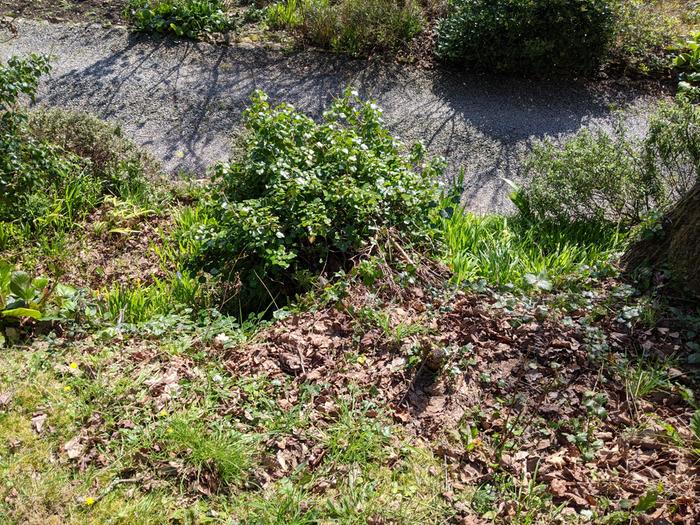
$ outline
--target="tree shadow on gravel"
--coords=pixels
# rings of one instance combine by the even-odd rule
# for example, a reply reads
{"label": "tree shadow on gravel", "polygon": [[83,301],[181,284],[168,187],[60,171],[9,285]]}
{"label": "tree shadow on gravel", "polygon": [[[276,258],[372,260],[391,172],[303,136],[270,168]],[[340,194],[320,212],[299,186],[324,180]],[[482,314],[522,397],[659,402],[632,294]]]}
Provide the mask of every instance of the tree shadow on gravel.
{"label": "tree shadow on gravel", "polygon": [[187,171],[203,174],[213,162],[227,158],[231,133],[239,126],[251,93],[257,88],[267,91],[273,102],[288,102],[318,118],[330,100],[349,85],[356,87],[362,96],[375,98],[383,109],[388,127],[407,143],[422,139],[431,154],[444,156],[448,161],[448,177],[453,177],[464,167],[467,181],[466,200],[480,211],[504,208],[508,200],[500,176],[517,178],[522,155],[532,138],[566,135],[592,123],[611,118],[607,100],[580,83],[562,81],[550,82],[486,77],[444,70],[420,71],[407,67],[313,52],[286,53],[260,48],[212,45],[148,36],[128,36],[116,30],[105,35],[86,29],[68,36],[75,41],[61,46],[95,47],[95,62],[65,70],[50,81],[43,103],[82,109],[122,124],[136,142],[151,149],[170,172]]}

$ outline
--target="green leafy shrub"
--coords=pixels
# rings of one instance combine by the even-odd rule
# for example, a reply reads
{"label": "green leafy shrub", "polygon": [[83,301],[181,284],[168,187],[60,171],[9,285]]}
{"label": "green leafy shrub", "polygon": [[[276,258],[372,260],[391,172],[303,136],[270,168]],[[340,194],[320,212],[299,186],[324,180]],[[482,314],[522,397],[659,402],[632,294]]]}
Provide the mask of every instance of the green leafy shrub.
{"label": "green leafy shrub", "polygon": [[[122,137],[118,129],[90,116],[57,110],[28,113],[20,104],[19,95],[34,99],[41,75],[49,71],[48,59],[33,54],[26,59],[11,58],[6,65],[0,66],[0,223],[30,224],[34,227],[52,226],[59,227],[72,225],[80,216],[97,206],[105,194],[128,195],[145,191],[145,179],[156,172],[156,165],[129,141]],[[0,229],[0,242],[6,236],[16,229],[3,225]]]}
{"label": "green leafy shrub", "polygon": [[214,171],[217,186],[216,195],[210,204],[209,224],[200,226],[195,232],[200,240],[199,264],[229,279],[240,278],[242,304],[248,309],[259,308],[306,288],[316,275],[342,267],[369,243],[381,228],[392,228],[412,242],[429,242],[429,233],[436,220],[437,208],[436,182],[443,164],[422,161],[422,147],[414,146],[409,160],[400,153],[400,145],[384,127],[379,108],[349,92],[332,104],[320,124],[286,104],[271,107],[263,93],[257,92],[245,114],[245,124],[248,132],[239,155],[229,163],[218,165]]}
{"label": "green leafy shrub", "polygon": [[4,318],[17,318],[26,317],[40,319],[42,315],[42,310],[51,292],[48,286],[48,279],[42,278],[32,279],[26,272],[14,271],[9,263],[0,260],[0,315]]}
{"label": "green leafy shrub", "polygon": [[532,179],[527,192],[531,207],[543,218],[559,220],[622,220],[630,223],[639,222],[649,208],[648,196],[658,200],[660,192],[656,179],[640,169],[641,163],[638,145],[619,128],[615,136],[602,131],[584,130],[565,142],[562,148],[549,140],[536,145],[528,160],[526,168]]}
{"label": "green leafy shrub", "polygon": [[355,56],[375,51],[395,50],[405,46],[418,34],[422,31],[424,21],[421,8],[414,0],[341,0],[335,3],[328,0],[287,0],[273,5],[268,11],[268,21],[272,27],[298,29],[304,39],[320,47]]}
{"label": "green leafy shrub", "polygon": [[82,170],[79,159],[66,155],[61,155],[59,148],[42,142],[30,136],[27,127],[27,115],[20,106],[20,97],[23,95],[34,101],[40,77],[50,70],[48,58],[36,55],[32,55],[25,59],[11,57],[6,64],[0,66],[0,221],[21,219],[32,213],[31,195],[35,194],[39,188],[45,193],[47,183],[51,186],[55,181],[68,179],[71,174]]}
{"label": "green leafy shrub", "polygon": [[621,68],[626,72],[634,72],[646,75],[660,74],[668,71],[668,49],[672,44],[679,31],[679,21],[661,11],[656,3],[640,0],[618,0],[614,6],[616,17],[613,42],[611,47],[609,61],[612,66]]}
{"label": "green leafy shrub", "polygon": [[92,177],[102,181],[102,192],[118,195],[138,193],[143,190],[147,179],[155,177],[159,169],[157,163],[140,149],[130,140],[125,138],[120,127],[107,123],[86,113],[73,112],[55,108],[31,112],[29,116],[29,128],[33,137],[43,142],[58,146],[63,150],[84,159],[87,169]]}
{"label": "green leafy shrub", "polygon": [[125,13],[126,18],[131,21],[137,31],[164,33],[172,33],[180,37],[185,37],[196,39],[215,33],[222,33],[232,28],[233,22],[227,13],[221,0],[129,0]]}
{"label": "green leafy shrub", "polygon": [[641,139],[632,138],[624,131],[624,123],[620,123],[613,134],[602,131],[582,131],[559,146],[549,140],[536,144],[525,165],[531,183],[524,194],[531,212],[540,219],[563,221],[591,220],[620,222],[628,226],[639,224],[650,214],[664,209],[688,191],[696,180],[700,169],[700,110],[683,100],[670,104],[662,104],[651,120],[648,134]]}
{"label": "green leafy shrub", "polygon": [[439,23],[437,31],[438,38],[436,52],[439,58],[452,62],[459,62],[489,70],[534,73],[568,72],[581,73],[591,72],[605,57],[610,43],[614,21],[614,13],[608,0],[452,0],[448,15]]}
{"label": "green leafy shrub", "polygon": [[663,103],[650,119],[648,131],[642,145],[642,153],[643,169],[650,173],[649,177],[658,180],[663,190],[663,197],[659,202],[665,205],[674,203],[690,191],[700,176],[700,109],[682,97],[674,103]]}

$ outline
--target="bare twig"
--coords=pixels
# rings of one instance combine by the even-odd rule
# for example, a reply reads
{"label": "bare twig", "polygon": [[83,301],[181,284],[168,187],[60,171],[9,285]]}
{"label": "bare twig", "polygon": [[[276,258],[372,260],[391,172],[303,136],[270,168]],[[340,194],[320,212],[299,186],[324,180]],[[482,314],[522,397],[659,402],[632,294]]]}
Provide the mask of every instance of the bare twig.
{"label": "bare twig", "polygon": [[103,492],[94,498],[94,503],[98,502],[105,497],[116,487],[121,484],[141,482],[139,481],[143,480],[139,477],[132,478],[119,478],[112,480]]}

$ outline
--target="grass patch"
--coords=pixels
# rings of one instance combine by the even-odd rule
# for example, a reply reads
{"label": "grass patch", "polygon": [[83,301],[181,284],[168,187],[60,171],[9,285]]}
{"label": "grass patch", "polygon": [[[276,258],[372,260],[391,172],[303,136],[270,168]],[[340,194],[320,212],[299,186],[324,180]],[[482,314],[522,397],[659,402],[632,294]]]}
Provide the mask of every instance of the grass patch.
{"label": "grass patch", "polygon": [[328,461],[344,464],[355,464],[361,467],[375,461],[381,462],[384,451],[391,437],[391,431],[390,427],[368,417],[366,408],[355,407],[353,402],[349,404],[340,402],[338,419],[323,431],[327,436],[324,440],[327,452],[326,456]]}
{"label": "grass patch", "polygon": [[564,226],[553,223],[534,223],[521,217],[508,217],[489,215],[481,216],[459,211],[444,221],[444,232],[448,253],[447,257],[457,283],[483,280],[498,287],[510,286],[526,290],[548,290],[570,286],[577,286],[587,278],[612,271],[613,256],[624,247],[625,235],[613,227],[583,223],[576,225]]}
{"label": "grass patch", "polygon": [[218,476],[218,481],[226,485],[232,485],[240,482],[244,479],[246,472],[250,467],[253,448],[238,432],[232,429],[219,429],[209,430],[199,422],[188,418],[177,418],[170,422],[166,430],[166,441],[171,452],[185,457],[187,462],[195,468],[198,480],[207,472],[212,472]]}

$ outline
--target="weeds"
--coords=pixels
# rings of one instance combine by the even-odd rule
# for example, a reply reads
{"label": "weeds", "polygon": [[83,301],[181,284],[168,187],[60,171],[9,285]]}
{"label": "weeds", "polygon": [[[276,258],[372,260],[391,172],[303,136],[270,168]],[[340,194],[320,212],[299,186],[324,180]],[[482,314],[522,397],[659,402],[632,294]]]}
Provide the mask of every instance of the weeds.
{"label": "weeds", "polygon": [[223,485],[230,485],[241,482],[251,465],[252,447],[239,433],[232,429],[218,429],[211,431],[207,429],[200,423],[184,418],[177,418],[170,422],[165,431],[165,439],[168,449],[175,454],[184,456],[189,464],[195,468],[198,479],[212,469]]}
{"label": "weeds", "polygon": [[350,403],[340,403],[339,412],[337,420],[324,430],[328,461],[337,462],[343,464],[354,464],[363,465],[380,459],[391,436],[390,426],[383,426],[379,421],[369,421],[366,408],[356,407],[354,401]]}
{"label": "weeds", "polygon": [[273,4],[267,9],[266,14],[267,20],[271,27],[275,29],[291,28],[292,29],[299,27],[303,21],[303,15],[301,7],[300,7],[304,0],[286,0],[288,1],[278,2]]}
{"label": "weeds", "polygon": [[411,40],[422,31],[424,22],[420,6],[412,0],[371,0],[367,1],[345,0],[334,2],[327,0],[286,0],[273,4],[268,10],[268,21],[272,27],[296,30],[302,34],[304,39],[319,47],[328,48],[341,53],[357,56],[379,51],[396,51],[407,47]]}
{"label": "weeds", "polygon": [[667,371],[669,364],[667,363],[655,366],[651,363],[647,363],[643,365],[629,366],[623,370],[623,377],[625,377],[625,382],[627,394],[633,401],[643,399],[656,392],[666,390],[669,386]]}
{"label": "weeds", "polygon": [[198,39],[227,31],[233,27],[233,21],[226,12],[224,4],[219,0],[130,0],[125,12],[125,17],[133,23],[136,30],[140,31],[162,33],[172,33],[179,37]]}
{"label": "weeds", "polygon": [[269,525],[315,525],[318,521],[318,512],[308,508],[309,494],[287,479],[283,480],[265,495],[252,501],[250,505],[251,509],[247,518],[241,522],[247,525],[256,525],[260,524]]}
{"label": "weeds", "polygon": [[691,445],[694,452],[697,456],[700,456],[700,410],[696,410],[693,414],[690,421],[691,439],[692,440]]}
{"label": "weeds", "polygon": [[548,493],[544,484],[537,482],[537,468],[533,474],[523,474],[521,479],[510,475],[502,474],[496,476],[493,482],[480,486],[471,497],[471,507],[485,519],[495,519],[498,514],[495,504],[497,500],[508,500],[514,507],[512,515],[509,519],[511,523],[526,525],[537,523],[543,519],[549,522],[553,522],[561,512],[560,508],[551,507],[551,497]]}

